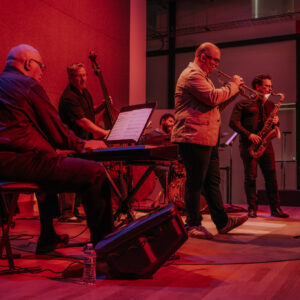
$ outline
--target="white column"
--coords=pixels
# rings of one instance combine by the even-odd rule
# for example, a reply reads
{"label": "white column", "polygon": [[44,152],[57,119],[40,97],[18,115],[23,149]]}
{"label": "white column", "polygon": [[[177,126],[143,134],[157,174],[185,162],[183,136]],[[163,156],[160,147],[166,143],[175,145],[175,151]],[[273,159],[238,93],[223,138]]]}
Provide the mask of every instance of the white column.
{"label": "white column", "polygon": [[130,0],[130,48],[129,77],[129,104],[131,105],[145,103],[146,101],[146,0]]}

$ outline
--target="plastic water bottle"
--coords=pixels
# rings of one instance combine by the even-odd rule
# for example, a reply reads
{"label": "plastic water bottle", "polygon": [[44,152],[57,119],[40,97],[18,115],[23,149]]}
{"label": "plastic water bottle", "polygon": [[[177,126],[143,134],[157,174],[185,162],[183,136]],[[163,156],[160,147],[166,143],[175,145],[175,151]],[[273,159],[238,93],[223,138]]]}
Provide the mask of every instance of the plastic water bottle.
{"label": "plastic water bottle", "polygon": [[96,281],[96,252],[93,247],[93,245],[92,243],[88,243],[84,251],[84,255],[83,262],[84,266],[83,271],[83,275],[82,280],[84,284],[89,285],[95,285]]}

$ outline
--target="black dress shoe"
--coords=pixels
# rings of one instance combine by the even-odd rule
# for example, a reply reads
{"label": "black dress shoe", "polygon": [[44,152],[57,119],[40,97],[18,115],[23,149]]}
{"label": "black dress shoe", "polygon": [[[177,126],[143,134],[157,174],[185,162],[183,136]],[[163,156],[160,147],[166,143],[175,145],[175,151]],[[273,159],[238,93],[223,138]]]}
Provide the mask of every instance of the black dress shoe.
{"label": "black dress shoe", "polygon": [[289,216],[289,215],[285,213],[280,209],[282,208],[277,208],[273,210],[271,210],[271,216],[282,218],[288,218]]}
{"label": "black dress shoe", "polygon": [[257,216],[257,211],[254,209],[249,209],[248,212],[248,216],[251,218],[256,218]]}
{"label": "black dress shoe", "polygon": [[78,218],[78,219],[85,220],[86,218],[87,217],[81,214],[80,213],[77,207],[75,207],[73,212],[74,216]]}
{"label": "black dress shoe", "polygon": [[57,248],[62,248],[66,246],[68,244],[69,240],[69,236],[67,234],[64,234],[60,235],[56,235],[50,238],[49,237],[45,238],[43,237],[39,237],[36,250],[36,254],[45,254],[51,252]]}

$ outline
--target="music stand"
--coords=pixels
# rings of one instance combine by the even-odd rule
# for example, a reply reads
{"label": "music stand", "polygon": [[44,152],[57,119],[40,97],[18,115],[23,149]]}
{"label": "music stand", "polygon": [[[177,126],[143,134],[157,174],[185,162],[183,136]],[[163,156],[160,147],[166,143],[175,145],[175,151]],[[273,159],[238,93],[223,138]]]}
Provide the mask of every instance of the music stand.
{"label": "music stand", "polygon": [[[147,103],[145,104],[141,104],[123,107],[120,111],[106,140],[106,144],[113,147],[117,144],[121,145],[128,144],[137,144],[141,137],[150,119],[157,104],[155,103]],[[119,189],[104,166],[107,176],[111,184],[114,191],[119,199],[124,198],[124,193],[121,193]],[[131,188],[131,178],[128,183],[128,190],[132,189]],[[119,170],[123,169],[122,168],[122,162],[120,162]],[[129,177],[132,178],[132,173],[131,175],[129,171]]]}
{"label": "music stand", "polygon": [[156,106],[156,103],[148,103],[146,104],[142,104],[123,107],[120,112],[106,140],[106,143],[111,145],[116,144],[137,144],[139,141],[145,129]]}
{"label": "music stand", "polygon": [[[226,169],[229,169],[229,175],[227,178],[227,202],[224,206],[226,212],[246,212],[247,210],[243,208],[232,204],[232,157],[232,146],[234,142],[238,135],[238,133],[236,132],[234,132],[225,143],[221,144],[220,146],[224,148],[230,147],[230,154],[229,167]],[[229,188],[229,193],[228,191]]]}
{"label": "music stand", "polygon": [[[137,145],[151,117],[156,106],[156,103],[147,103],[145,104],[141,104],[124,107],[121,110],[106,140],[106,143],[111,146],[122,144]],[[107,176],[112,186],[112,187],[119,199],[120,204],[117,210],[114,214],[114,220],[120,220],[122,213],[127,215],[125,222],[129,222],[134,220],[130,205],[133,197],[148,177],[153,170],[154,165],[149,165],[147,169],[135,185],[136,186],[132,187],[132,173],[129,167],[128,175],[129,179],[128,181],[127,192],[122,194],[106,169],[105,170]],[[138,148],[142,148],[146,146],[139,145],[134,147]],[[124,163],[120,162],[120,171]],[[121,222],[119,226],[124,225]]]}

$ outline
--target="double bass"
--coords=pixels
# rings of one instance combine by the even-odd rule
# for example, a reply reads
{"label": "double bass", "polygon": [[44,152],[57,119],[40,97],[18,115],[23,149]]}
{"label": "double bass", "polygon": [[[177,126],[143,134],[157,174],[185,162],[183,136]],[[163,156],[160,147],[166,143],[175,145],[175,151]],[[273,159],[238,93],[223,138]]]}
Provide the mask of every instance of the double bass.
{"label": "double bass", "polygon": [[[106,129],[111,129],[117,117],[118,111],[114,108],[112,104],[112,100],[109,94],[103,77],[102,72],[96,60],[97,57],[94,51],[90,51],[89,56],[90,62],[91,60],[93,70],[96,76],[98,77],[103,94],[104,98],[105,114],[103,114],[104,122]],[[112,177],[118,177],[119,186],[121,191],[122,197],[125,198],[128,193],[128,190],[131,189],[131,183],[135,184],[143,173],[146,167],[140,166],[135,166],[130,168],[130,170],[126,170],[121,162],[119,165],[114,164],[111,168]],[[150,177],[149,175],[150,180],[139,189],[135,196],[135,201],[140,201],[150,195],[154,189],[155,182],[154,181],[154,176],[153,171]],[[96,113],[104,107],[100,106],[95,112]],[[115,203],[116,207],[119,203]],[[116,200],[112,202],[117,202],[116,198]]]}
{"label": "double bass", "polygon": [[[111,129],[116,119],[118,113],[116,109],[113,107],[111,97],[110,97],[105,83],[103,77],[102,72],[96,60],[97,57],[94,51],[90,51],[89,56],[89,58],[92,64],[92,67],[96,76],[98,77],[103,94],[104,98],[105,113],[106,112],[104,121],[106,129]],[[97,110],[95,112],[96,114],[104,107],[100,106],[99,106]]]}
{"label": "double bass", "polygon": [[[113,107],[112,102],[102,75],[102,72],[96,60],[97,57],[94,51],[90,51],[89,56],[90,61],[91,61],[94,74],[98,77],[103,94],[104,100],[105,114],[103,114],[103,119],[106,129],[111,129],[116,119],[117,115],[116,111]],[[123,167],[121,163],[110,163],[106,166],[110,174],[113,178],[117,178],[117,184],[120,190],[122,197],[125,198],[128,192],[128,186],[126,178],[124,176],[124,172]],[[95,115],[100,111],[98,110],[103,110],[103,106],[101,104],[95,111]],[[119,206],[118,200],[113,198],[113,206]]]}

